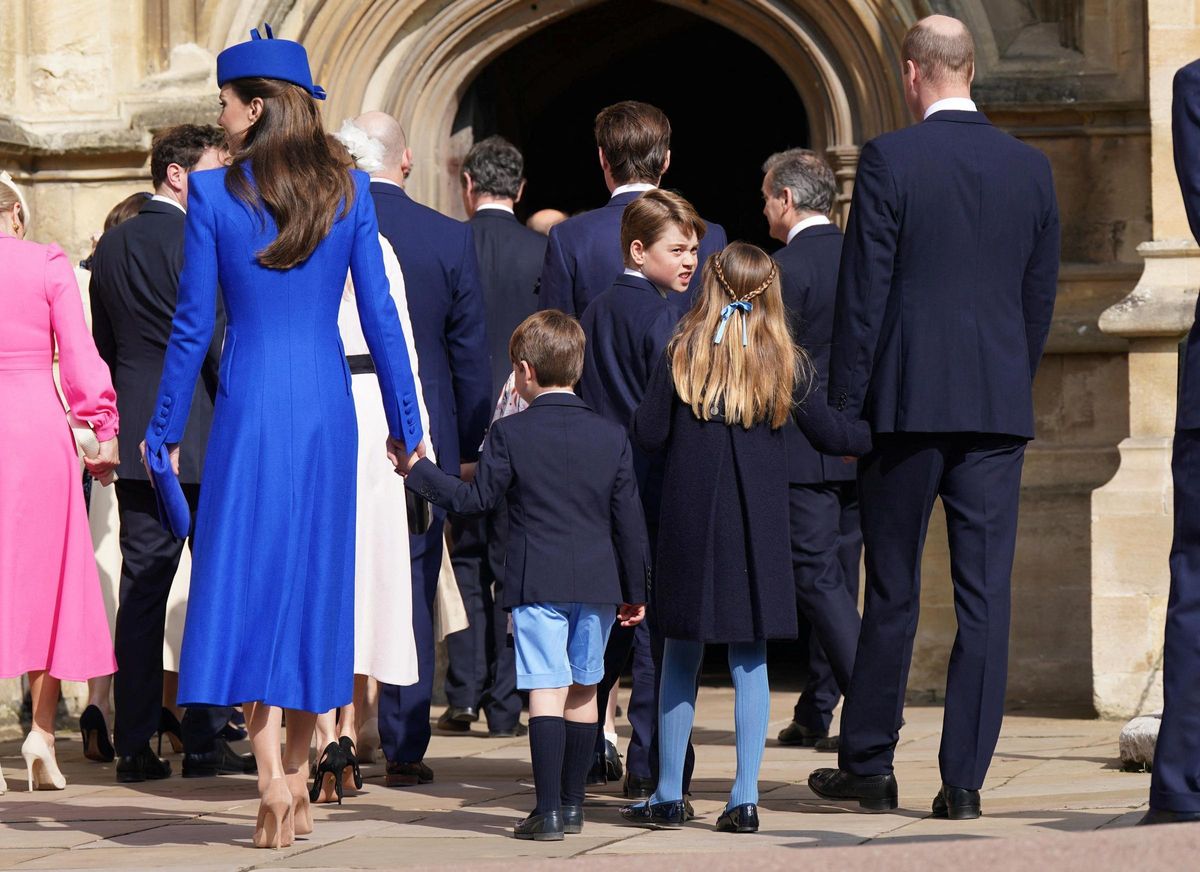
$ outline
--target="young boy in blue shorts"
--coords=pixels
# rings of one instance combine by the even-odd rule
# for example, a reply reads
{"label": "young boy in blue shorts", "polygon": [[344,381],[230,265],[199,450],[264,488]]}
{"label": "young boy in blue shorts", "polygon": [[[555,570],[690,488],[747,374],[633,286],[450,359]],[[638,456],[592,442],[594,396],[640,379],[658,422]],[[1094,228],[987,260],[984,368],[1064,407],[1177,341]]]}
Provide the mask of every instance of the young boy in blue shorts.
{"label": "young boy in blue shorts", "polygon": [[513,333],[509,347],[517,390],[530,408],[494,422],[471,483],[446,474],[425,458],[407,470],[407,486],[429,501],[459,515],[485,514],[507,496],[509,517],[502,605],[511,610],[516,654],[518,688],[530,691],[529,735],[537,801],[535,811],[513,828],[519,839],[557,840],[582,830],[584,784],[597,734],[596,685],[604,675],[604,650],[615,619],[628,628],[644,619],[650,564],[645,522],[625,428],[596,415],[572,390],[582,371],[585,338],[577,321],[558,310],[545,310],[527,318]]}

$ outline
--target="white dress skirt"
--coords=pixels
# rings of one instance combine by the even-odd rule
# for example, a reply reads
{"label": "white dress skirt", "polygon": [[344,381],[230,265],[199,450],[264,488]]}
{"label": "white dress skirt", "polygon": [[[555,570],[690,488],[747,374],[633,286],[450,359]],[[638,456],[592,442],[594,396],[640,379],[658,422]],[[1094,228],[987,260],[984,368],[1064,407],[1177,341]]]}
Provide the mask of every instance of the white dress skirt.
{"label": "white dress skirt", "polygon": [[[418,661],[413,627],[410,554],[404,479],[395,473],[384,452],[389,433],[375,373],[353,374],[352,389],[358,425],[356,528],[354,672],[391,685],[412,685],[418,681]],[[416,387],[423,430],[428,434],[429,418],[421,390],[418,365],[403,278],[394,250],[384,237],[379,238],[393,298],[400,317]],[[345,353],[349,356],[369,354],[358,318],[352,282],[348,276],[338,318]]]}

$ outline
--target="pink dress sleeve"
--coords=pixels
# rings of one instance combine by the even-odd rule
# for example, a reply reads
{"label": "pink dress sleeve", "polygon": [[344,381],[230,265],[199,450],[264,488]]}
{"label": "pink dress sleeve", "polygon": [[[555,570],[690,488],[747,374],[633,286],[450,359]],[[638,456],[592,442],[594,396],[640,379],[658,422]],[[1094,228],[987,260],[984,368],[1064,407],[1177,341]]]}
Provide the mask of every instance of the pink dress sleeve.
{"label": "pink dress sleeve", "polygon": [[115,393],[109,369],[100,356],[85,320],[81,297],[71,265],[63,251],[56,244],[47,247],[44,281],[45,292],[50,306],[51,325],[58,351],[61,386],[69,408],[75,417],[91,426],[98,440],[103,442],[114,438],[118,432],[118,416]]}

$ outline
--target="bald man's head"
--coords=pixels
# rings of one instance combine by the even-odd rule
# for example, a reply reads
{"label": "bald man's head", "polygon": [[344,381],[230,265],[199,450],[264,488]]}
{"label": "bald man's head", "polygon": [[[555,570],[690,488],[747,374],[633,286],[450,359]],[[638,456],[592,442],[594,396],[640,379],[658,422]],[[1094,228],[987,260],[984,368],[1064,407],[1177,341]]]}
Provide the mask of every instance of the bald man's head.
{"label": "bald man's head", "polygon": [[906,34],[902,48],[904,60],[913,62],[920,70],[922,76],[930,85],[939,86],[945,84],[970,85],[974,71],[974,44],[972,36],[963,22],[953,17],[942,15],[932,15],[920,20]]}
{"label": "bald man's head", "polygon": [[358,116],[353,123],[371,137],[379,142],[384,148],[382,159],[383,167],[381,171],[372,175],[385,175],[389,177],[397,175],[407,175],[407,169],[412,160],[407,148],[406,137],[404,130],[396,119],[382,111],[371,111]]}

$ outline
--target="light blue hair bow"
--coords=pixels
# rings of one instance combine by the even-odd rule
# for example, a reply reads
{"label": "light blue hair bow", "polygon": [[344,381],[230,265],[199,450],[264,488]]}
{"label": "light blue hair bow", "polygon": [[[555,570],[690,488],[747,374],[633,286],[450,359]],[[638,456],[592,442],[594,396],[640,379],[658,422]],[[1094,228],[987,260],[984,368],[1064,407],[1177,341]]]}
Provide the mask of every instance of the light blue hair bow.
{"label": "light blue hair bow", "polygon": [[713,344],[721,344],[729,321],[735,311],[743,311],[742,330],[744,347],[748,345],[747,317],[752,308],[752,303],[743,300],[729,303],[722,309],[720,322],[714,336]]}

